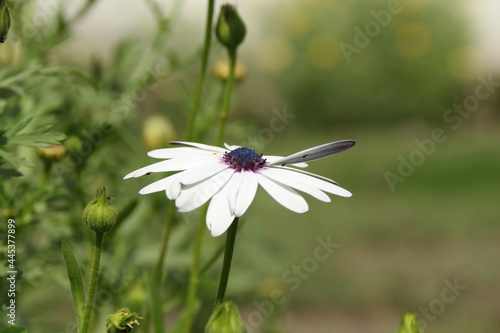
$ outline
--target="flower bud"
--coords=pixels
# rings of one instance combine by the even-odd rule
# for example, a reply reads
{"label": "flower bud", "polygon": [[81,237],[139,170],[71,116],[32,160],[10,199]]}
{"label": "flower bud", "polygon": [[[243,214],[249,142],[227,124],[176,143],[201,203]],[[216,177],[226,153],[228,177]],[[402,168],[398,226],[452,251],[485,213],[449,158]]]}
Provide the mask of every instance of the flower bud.
{"label": "flower bud", "polygon": [[145,119],[143,126],[143,140],[146,146],[151,150],[156,149],[167,146],[169,142],[176,138],[176,133],[174,127],[168,118],[161,115],[152,115]]}
{"label": "flower bud", "polygon": [[237,308],[235,304],[229,301],[217,305],[208,322],[205,329],[205,333],[243,333],[247,332],[245,325]]}
{"label": "flower bud", "polygon": [[238,47],[245,38],[246,30],[245,26],[243,22],[239,16],[236,10],[231,4],[225,4],[221,7],[221,11],[215,28],[216,35],[219,41],[225,46],[229,49],[234,50]]}
{"label": "flower bud", "polygon": [[7,38],[8,30],[9,32],[11,22],[10,15],[10,11],[7,2],[7,0],[0,0],[0,43],[4,43]]}
{"label": "flower bud", "polygon": [[104,233],[110,231],[113,227],[117,219],[117,212],[115,208],[110,204],[110,198],[107,196],[105,187],[103,187],[98,190],[96,195],[94,199],[86,206],[83,212],[83,218],[87,224],[94,232],[99,233]]}
{"label": "flower bud", "polygon": [[405,314],[404,314],[402,318],[400,326],[397,332],[398,333],[421,333],[420,327],[418,321],[416,314],[409,312]]}
{"label": "flower bud", "polygon": [[137,319],[144,319],[137,314],[139,313],[132,312],[127,308],[122,308],[115,313],[107,316],[106,325],[107,333],[115,333],[130,332],[135,324],[140,325]]}
{"label": "flower bud", "polygon": [[67,152],[66,146],[62,145],[51,145],[50,147],[40,148],[37,149],[37,152],[40,157],[45,161],[49,162],[56,161],[60,160]]}

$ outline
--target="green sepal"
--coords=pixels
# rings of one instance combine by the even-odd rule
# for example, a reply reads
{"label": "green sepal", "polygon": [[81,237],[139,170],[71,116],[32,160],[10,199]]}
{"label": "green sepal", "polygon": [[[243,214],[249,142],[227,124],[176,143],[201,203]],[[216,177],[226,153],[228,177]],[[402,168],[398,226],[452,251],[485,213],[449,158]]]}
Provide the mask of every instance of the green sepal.
{"label": "green sepal", "polygon": [[416,314],[411,312],[408,312],[402,316],[402,318],[400,326],[398,329],[397,333],[421,333],[420,324],[419,326],[418,318]]}

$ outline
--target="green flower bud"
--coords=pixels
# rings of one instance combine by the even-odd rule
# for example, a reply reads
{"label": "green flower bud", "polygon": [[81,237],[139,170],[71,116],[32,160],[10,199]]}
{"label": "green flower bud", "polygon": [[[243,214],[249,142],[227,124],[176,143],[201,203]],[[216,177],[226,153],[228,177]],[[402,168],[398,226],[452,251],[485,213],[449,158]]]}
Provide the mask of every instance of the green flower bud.
{"label": "green flower bud", "polygon": [[0,43],[4,43],[7,38],[8,30],[9,32],[11,22],[10,15],[10,11],[8,5],[7,0],[0,0]]}
{"label": "green flower bud", "polygon": [[421,333],[421,331],[416,314],[409,312],[405,314],[404,314],[402,318],[400,326],[397,332],[398,333]]}
{"label": "green flower bud", "polygon": [[139,313],[132,312],[127,308],[122,308],[115,313],[107,316],[106,325],[107,333],[115,333],[130,332],[135,324],[140,325],[137,319],[144,319],[137,314]]}
{"label": "green flower bud", "polygon": [[244,39],[245,38],[246,30],[245,26],[243,22],[239,16],[236,10],[231,4],[226,4],[221,7],[221,11],[215,28],[216,35],[219,41],[225,46],[229,49],[235,50]]}
{"label": "green flower bud", "polygon": [[96,195],[94,199],[86,206],[83,212],[83,218],[87,224],[94,232],[99,233],[104,233],[110,231],[113,227],[117,219],[117,211],[110,203],[106,193],[106,189],[107,188],[103,187],[98,190]]}
{"label": "green flower bud", "polygon": [[243,333],[247,332],[245,325],[237,308],[235,304],[229,301],[217,305],[208,322],[205,329],[205,333]]}

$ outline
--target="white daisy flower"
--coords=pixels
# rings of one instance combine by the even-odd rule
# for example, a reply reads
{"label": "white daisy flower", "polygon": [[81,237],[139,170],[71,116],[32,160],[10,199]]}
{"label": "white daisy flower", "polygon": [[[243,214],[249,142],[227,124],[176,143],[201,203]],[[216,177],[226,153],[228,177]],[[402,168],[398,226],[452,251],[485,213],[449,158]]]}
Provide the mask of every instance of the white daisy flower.
{"label": "white daisy flower", "polygon": [[151,157],[166,160],[141,168],[126,175],[124,179],[140,177],[151,173],[181,171],[150,184],[139,191],[141,195],[164,191],[170,200],[174,200],[179,212],[189,212],[198,208],[211,199],[208,209],[206,219],[207,226],[213,237],[221,235],[228,229],[235,217],[240,217],[245,213],[253,200],[259,185],[265,190],[279,203],[293,212],[302,213],[308,211],[308,204],[296,190],[306,193],[323,202],[331,202],[330,198],[325,192],[344,197],[353,196],[350,192],[338,186],[335,181],[294,167],[307,167],[306,162],[337,154],[354,146],[355,141],[343,140],[322,145],[301,151],[286,157],[261,155],[251,148],[228,145],[224,148],[191,142],[171,142],[172,145],[180,145],[184,147],[153,150],[147,154]]}

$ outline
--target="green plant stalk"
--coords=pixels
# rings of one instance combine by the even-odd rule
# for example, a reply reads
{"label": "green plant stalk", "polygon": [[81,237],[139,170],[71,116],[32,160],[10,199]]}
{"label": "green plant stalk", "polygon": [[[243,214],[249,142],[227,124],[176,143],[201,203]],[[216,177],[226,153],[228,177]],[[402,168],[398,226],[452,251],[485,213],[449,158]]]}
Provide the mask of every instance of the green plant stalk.
{"label": "green plant stalk", "polygon": [[45,185],[49,177],[51,164],[47,162],[43,162],[43,169],[39,183],[37,191],[35,193],[31,198],[25,205],[19,218],[20,224],[23,224],[26,217],[31,211],[35,203],[43,196],[45,189]]}
{"label": "green plant stalk", "polygon": [[186,137],[187,141],[193,140],[193,136],[195,121],[197,116],[200,103],[201,96],[203,88],[203,84],[206,72],[212,36],[212,26],[215,0],[209,0],[208,3],[207,19],[206,22],[205,31],[204,44],[202,52],[202,61],[200,71],[197,80],[193,102],[189,118],[188,125],[186,132]]}
{"label": "green plant stalk", "polygon": [[165,258],[167,251],[167,247],[169,238],[173,223],[175,219],[175,210],[174,201],[169,201],[167,206],[168,214],[166,222],[163,229],[161,246],[159,255],[155,270],[155,286],[159,286],[162,278],[162,274],[163,266]]}
{"label": "green plant stalk", "polygon": [[235,73],[235,69],[237,53],[236,48],[228,49],[229,63],[229,75],[227,80],[223,97],[222,108],[219,117],[219,124],[216,139],[216,146],[220,146],[223,142],[226,124],[230,106],[232,90],[233,90]]}
{"label": "green plant stalk", "polygon": [[89,326],[93,310],[95,295],[97,284],[99,267],[104,235],[104,233],[96,233],[96,237],[95,242],[94,252],[91,271],[91,275],[89,283],[89,286],[85,308],[85,313],[83,322],[81,328],[80,333],[87,333]]}
{"label": "green plant stalk", "polygon": [[236,217],[227,231],[226,242],[224,253],[223,265],[218,289],[215,301],[214,308],[223,302],[228,282],[230,271],[232,259],[238,226],[238,222],[239,218]]}
{"label": "green plant stalk", "polygon": [[208,208],[208,206],[205,206],[199,220],[198,225],[196,232],[195,246],[193,255],[193,259],[191,267],[190,278],[189,282],[186,309],[185,324],[184,328],[186,333],[190,333],[192,324],[194,317],[194,309],[196,298],[196,294],[199,281],[200,273],[200,257],[205,223],[205,219]]}

